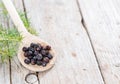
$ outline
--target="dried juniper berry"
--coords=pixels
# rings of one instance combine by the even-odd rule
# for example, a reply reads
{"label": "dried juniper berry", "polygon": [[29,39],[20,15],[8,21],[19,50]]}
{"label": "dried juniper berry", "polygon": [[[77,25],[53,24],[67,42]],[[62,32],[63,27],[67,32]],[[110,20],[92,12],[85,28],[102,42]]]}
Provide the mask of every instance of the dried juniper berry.
{"label": "dried juniper berry", "polygon": [[36,50],[37,51],[39,51],[40,53],[41,47],[37,47]]}
{"label": "dried juniper berry", "polygon": [[34,54],[34,56],[36,56],[40,53],[36,51],[35,51]]}
{"label": "dried juniper berry", "polygon": [[49,58],[48,57],[44,57],[43,60],[44,62],[49,63]]}
{"label": "dried juniper berry", "polygon": [[35,50],[35,49],[30,47],[29,51],[32,51],[34,54]]}
{"label": "dried juniper berry", "polygon": [[47,45],[45,48],[45,50],[51,50],[51,46]]}
{"label": "dried juniper berry", "polygon": [[38,48],[40,46],[38,44],[34,44],[34,49]]}
{"label": "dried juniper berry", "polygon": [[33,56],[35,57],[31,58],[37,61],[37,56]]}
{"label": "dried juniper berry", "polygon": [[24,61],[26,64],[30,64],[30,60],[29,59],[25,59]]}
{"label": "dried juniper berry", "polygon": [[30,47],[34,48],[35,43],[31,43],[30,46]]}
{"label": "dried juniper berry", "polygon": [[26,53],[25,51],[24,56],[27,57],[29,56],[27,51]]}
{"label": "dried juniper berry", "polygon": [[40,66],[41,64],[42,66],[42,61],[38,61],[38,59],[36,64]]}
{"label": "dried juniper berry", "polygon": [[34,53],[31,51],[29,51],[27,52],[28,56],[32,55]]}
{"label": "dried juniper berry", "polygon": [[31,59],[34,57],[31,55],[26,58]]}
{"label": "dried juniper berry", "polygon": [[31,60],[31,64],[34,65],[36,64],[36,60],[32,59]]}
{"label": "dried juniper berry", "polygon": [[54,58],[53,57],[50,53],[46,56],[50,59]]}
{"label": "dried juniper berry", "polygon": [[36,56],[37,60],[40,60],[38,61],[42,60],[43,56],[40,54],[39,54]]}
{"label": "dried juniper berry", "polygon": [[42,66],[44,67],[48,64],[46,62],[42,62]]}
{"label": "dried juniper berry", "polygon": [[28,51],[28,48],[27,47],[23,47],[22,49],[24,52]]}
{"label": "dried juniper berry", "polygon": [[45,50],[41,50],[41,54],[45,56],[46,55],[46,51]]}
{"label": "dried juniper berry", "polygon": [[28,47],[29,52],[30,51],[33,51],[35,49],[31,47]]}

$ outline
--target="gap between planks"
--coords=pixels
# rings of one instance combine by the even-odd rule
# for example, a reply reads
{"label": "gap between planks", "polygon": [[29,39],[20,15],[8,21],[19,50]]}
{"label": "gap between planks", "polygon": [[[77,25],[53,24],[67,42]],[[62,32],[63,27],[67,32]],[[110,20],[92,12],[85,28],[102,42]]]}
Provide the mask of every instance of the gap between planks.
{"label": "gap between planks", "polygon": [[105,81],[102,71],[100,65],[99,61],[97,57],[95,49],[91,38],[88,30],[83,16],[81,8],[79,3],[81,3],[77,1],[79,0],[76,0],[77,5],[79,9],[79,12],[81,16],[81,23],[83,26],[83,27],[85,30],[88,36],[92,49],[96,59],[98,66],[98,67],[100,71],[101,76],[103,80],[104,84],[106,84]]}

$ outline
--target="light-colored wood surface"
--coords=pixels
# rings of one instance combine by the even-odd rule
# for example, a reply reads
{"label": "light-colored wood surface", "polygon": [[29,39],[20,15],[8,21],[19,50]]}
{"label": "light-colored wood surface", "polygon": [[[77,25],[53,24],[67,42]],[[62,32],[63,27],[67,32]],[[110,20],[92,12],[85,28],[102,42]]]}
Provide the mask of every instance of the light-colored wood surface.
{"label": "light-colored wood surface", "polygon": [[28,1],[30,0],[25,0],[26,9],[28,13],[28,17],[29,17],[33,27],[39,32],[39,36],[43,39],[50,43],[54,47],[56,51],[57,57],[56,65],[49,71],[43,73],[39,75],[40,84],[68,84],[66,83],[73,84],[89,84],[91,81],[91,84],[103,84],[103,82],[95,57],[92,49],[87,35],[81,23],[81,17],[79,13],[78,7],[75,0],[43,0],[39,0],[33,1],[35,0]]}
{"label": "light-colored wood surface", "polygon": [[120,84],[120,9],[120,1],[118,0],[79,0],[79,2],[83,17],[86,27],[92,41],[92,43],[94,47],[96,54],[97,57],[99,62],[102,73],[106,84]]}
{"label": "light-colored wood surface", "polygon": [[[32,83],[34,80],[38,81],[32,84],[120,84],[120,51],[119,44],[120,38],[120,30],[119,26],[120,20],[120,10],[119,12],[120,5],[120,1],[118,0],[13,0],[14,4],[18,10],[24,11],[22,10],[26,7],[27,17],[30,18],[31,26],[36,29],[39,34],[39,37],[50,43],[52,45],[56,52],[57,60],[55,66],[50,70],[28,77],[28,80]],[[17,56],[16,56],[7,64],[0,64],[0,84],[30,84],[30,83],[26,83],[25,78],[27,74],[32,73],[32,72],[23,67],[19,62]],[[4,21],[4,20],[1,14],[0,17],[0,22],[2,22],[6,27],[8,21]],[[25,2],[25,6],[23,8],[23,1]],[[9,26],[12,26],[11,21]],[[11,73],[10,71],[11,68]]]}

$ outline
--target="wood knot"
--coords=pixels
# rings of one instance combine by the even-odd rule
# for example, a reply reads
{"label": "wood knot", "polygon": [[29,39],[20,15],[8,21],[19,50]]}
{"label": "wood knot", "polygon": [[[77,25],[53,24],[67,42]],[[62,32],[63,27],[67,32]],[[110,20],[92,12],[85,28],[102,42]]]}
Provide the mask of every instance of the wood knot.
{"label": "wood knot", "polygon": [[25,81],[28,83],[32,84],[36,82],[37,82],[37,73],[30,73],[25,76]]}
{"label": "wood knot", "polygon": [[72,52],[72,56],[75,57],[77,56],[76,53]]}

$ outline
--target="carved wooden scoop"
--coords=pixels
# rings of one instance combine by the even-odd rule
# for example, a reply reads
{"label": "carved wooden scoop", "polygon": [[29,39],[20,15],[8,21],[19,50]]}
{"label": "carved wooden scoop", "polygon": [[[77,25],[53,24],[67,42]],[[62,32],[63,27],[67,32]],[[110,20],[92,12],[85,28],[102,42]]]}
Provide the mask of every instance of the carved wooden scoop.
{"label": "carved wooden scoop", "polygon": [[49,69],[54,65],[56,57],[55,56],[54,50],[52,49],[50,50],[50,54],[51,53],[53,57],[50,61],[46,66],[46,67],[39,66],[37,65],[33,65],[29,64],[29,65],[24,63],[24,58],[25,60],[24,53],[22,50],[22,49],[25,45],[27,48],[30,44],[31,43],[39,43],[43,46],[50,45],[48,43],[33,35],[28,32],[25,27],[18,14],[12,2],[10,1],[12,0],[2,0],[5,6],[13,21],[19,32],[23,37],[23,39],[19,47],[18,54],[18,58],[22,65],[28,69],[34,71],[44,71]]}

